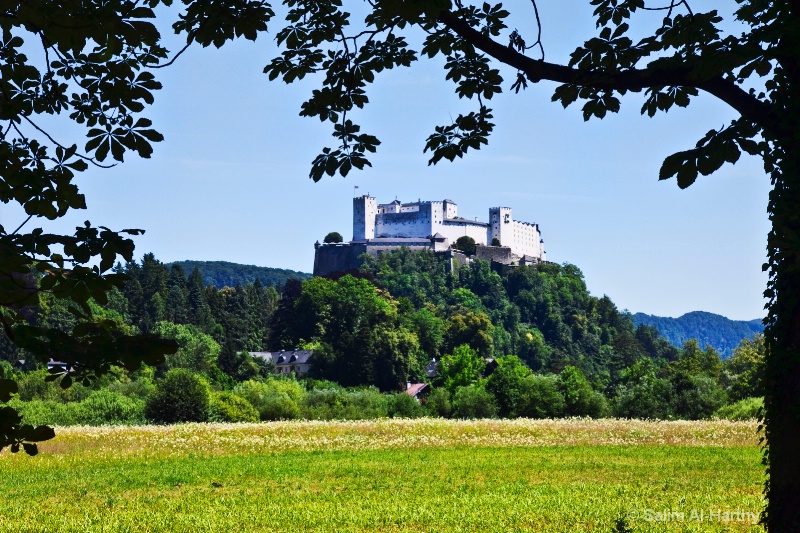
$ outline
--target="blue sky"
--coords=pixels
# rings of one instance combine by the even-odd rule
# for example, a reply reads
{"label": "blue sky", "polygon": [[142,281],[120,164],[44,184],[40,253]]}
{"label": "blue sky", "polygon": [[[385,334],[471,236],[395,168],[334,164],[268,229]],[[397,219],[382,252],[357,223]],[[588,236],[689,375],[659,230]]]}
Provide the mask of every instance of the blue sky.
{"label": "blue sky", "polygon": [[[272,33],[256,43],[241,41],[219,50],[191,48],[171,67],[156,73],[165,86],[148,115],[166,138],[149,160],[133,158],[110,170],[91,169],[78,179],[90,207],[55,223],[39,222],[47,230],[63,230],[87,220],[117,229],[136,226],[148,231],[136,240],[138,257],[151,250],[160,260],[220,260],[309,271],[313,268],[313,243],[333,230],[352,237],[351,199],[355,190],[378,197],[378,201],[452,198],[459,206],[459,215],[487,220],[490,206],[512,206],[515,219],[539,223],[550,261],[576,263],[583,271],[591,293],[610,296],[620,308],[671,317],[693,310],[712,311],[740,320],[762,317],[766,276],[761,270],[769,227],[766,211],[769,182],[757,159],[746,157],[682,191],[674,181],[658,182],[660,161],[674,151],[691,147],[708,130],[726,125],[735,115],[711,97],[701,96],[687,109],[674,109],[653,119],[640,116],[641,94],[624,98],[622,113],[585,124],[578,105],[565,110],[549,101],[555,84],[543,82],[515,95],[507,90],[492,101],[497,126],[489,146],[460,161],[429,167],[422,151],[426,136],[470,105],[457,99],[438,62],[426,61],[381,77],[370,95],[372,104],[353,119],[383,141],[370,169],[313,183],[308,177],[311,161],[323,146],[333,146],[327,125],[297,116],[300,104],[315,85],[313,79],[291,86],[269,81],[261,71],[275,50]],[[570,19],[551,2],[542,5],[548,61],[564,60],[570,50],[592,31],[592,22],[569,11]],[[24,218],[20,212],[4,205],[0,223],[11,229]],[[62,138],[75,135],[68,128],[56,126]]]}

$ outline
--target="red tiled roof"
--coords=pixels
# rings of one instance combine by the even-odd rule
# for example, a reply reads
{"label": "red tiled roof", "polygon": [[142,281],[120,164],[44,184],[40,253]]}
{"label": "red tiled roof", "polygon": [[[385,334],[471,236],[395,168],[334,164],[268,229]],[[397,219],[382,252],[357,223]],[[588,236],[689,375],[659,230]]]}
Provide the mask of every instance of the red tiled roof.
{"label": "red tiled roof", "polygon": [[420,393],[426,388],[428,387],[428,383],[415,383],[417,384],[412,384],[407,388],[405,392],[410,395],[416,397]]}

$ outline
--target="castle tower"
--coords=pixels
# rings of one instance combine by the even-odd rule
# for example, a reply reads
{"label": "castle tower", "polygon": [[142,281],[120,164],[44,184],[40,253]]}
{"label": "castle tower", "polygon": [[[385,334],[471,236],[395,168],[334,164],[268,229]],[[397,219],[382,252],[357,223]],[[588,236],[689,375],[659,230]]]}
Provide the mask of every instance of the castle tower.
{"label": "castle tower", "polygon": [[443,202],[444,218],[447,219],[453,219],[457,217],[457,205],[453,201],[449,199],[445,199]]}
{"label": "castle tower", "polygon": [[365,195],[353,199],[353,240],[355,241],[375,238],[375,221],[378,210],[376,200],[376,198]]}
{"label": "castle tower", "polygon": [[514,246],[513,239],[514,237],[512,225],[512,212],[511,208],[505,207],[490,208],[489,215],[489,239],[487,244],[491,244],[496,238],[502,245],[512,247]]}

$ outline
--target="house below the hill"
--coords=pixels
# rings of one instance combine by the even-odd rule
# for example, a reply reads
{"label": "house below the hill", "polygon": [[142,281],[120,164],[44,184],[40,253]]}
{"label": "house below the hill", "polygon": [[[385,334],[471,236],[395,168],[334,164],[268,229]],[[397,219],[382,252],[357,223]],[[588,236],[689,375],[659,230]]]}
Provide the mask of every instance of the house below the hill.
{"label": "house below the hill", "polygon": [[311,358],[313,354],[313,350],[294,350],[286,351],[282,350],[277,352],[248,352],[253,357],[258,357],[274,364],[275,366],[275,374],[282,375],[287,375],[294,374],[299,377],[305,376],[309,373],[311,366]]}

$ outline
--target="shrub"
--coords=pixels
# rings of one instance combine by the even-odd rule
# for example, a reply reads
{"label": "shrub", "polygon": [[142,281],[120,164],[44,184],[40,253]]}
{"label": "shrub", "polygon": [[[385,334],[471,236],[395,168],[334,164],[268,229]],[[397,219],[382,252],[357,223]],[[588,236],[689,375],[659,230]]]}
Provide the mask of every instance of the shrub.
{"label": "shrub", "polygon": [[593,391],[588,398],[586,411],[582,415],[594,418],[605,418],[611,416],[611,409],[607,399],[603,394],[597,391]]}
{"label": "shrub", "polygon": [[755,398],[746,398],[735,403],[722,407],[715,412],[713,417],[731,420],[749,420],[758,418],[763,407],[764,403],[760,396]]}
{"label": "shrub", "polygon": [[486,388],[497,400],[500,416],[504,418],[512,418],[520,416],[519,407],[524,380],[532,374],[531,370],[517,357],[512,355],[496,359],[498,366],[486,381]]}
{"label": "shrub", "polygon": [[668,380],[653,378],[647,378],[631,384],[619,386],[614,404],[615,415],[619,417],[645,419],[668,419],[672,417],[671,404],[673,393],[672,385]]}
{"label": "shrub", "polygon": [[67,407],[74,411],[73,416],[75,423],[83,425],[130,424],[145,424],[145,416],[144,412],[145,402],[141,400],[129,398],[121,394],[106,390],[99,390],[91,393],[87,399],[77,403],[67,404]]}
{"label": "shrub", "polygon": [[70,404],[66,404],[50,400],[41,400],[21,401],[17,397],[8,402],[9,406],[17,410],[22,417],[25,424],[38,425],[44,425],[67,426],[76,424],[74,417],[74,410],[70,408]]}
{"label": "shrub", "polygon": [[490,393],[480,384],[475,384],[457,389],[453,401],[453,417],[466,419],[493,418],[497,416],[498,411],[498,407],[494,396]]}
{"label": "shrub", "polygon": [[145,401],[148,397],[154,393],[156,385],[149,377],[143,376],[133,381],[119,381],[113,382],[108,385],[107,390],[120,394],[129,398]]}
{"label": "shrub", "polygon": [[476,251],[476,241],[471,237],[467,236],[463,236],[458,238],[452,246],[452,247],[465,253],[466,255],[471,256],[475,255]]}
{"label": "shrub", "polygon": [[452,411],[451,394],[447,389],[441,388],[434,388],[426,399],[425,408],[431,415],[447,418],[451,417]]}
{"label": "shrub", "polygon": [[234,394],[244,399],[252,405],[258,413],[260,420],[284,420],[300,418],[300,409],[299,404],[306,393],[300,384],[292,380],[272,379],[266,382],[261,382],[249,380],[238,384],[233,390]]}
{"label": "shrub", "polygon": [[418,418],[424,415],[424,409],[418,400],[406,392],[401,392],[389,397],[388,404],[388,414],[390,417],[413,418]]}
{"label": "shrub", "polygon": [[725,392],[714,379],[706,376],[691,376],[686,379],[681,379],[676,387],[677,391],[674,407],[675,416],[692,420],[696,420],[708,418],[725,404],[727,400]]}
{"label": "shrub", "polygon": [[85,400],[79,402],[63,403],[50,400],[35,400],[26,402],[15,399],[9,404],[20,412],[25,424],[40,425],[46,424],[60,426],[80,425],[139,424],[145,423],[144,408],[144,402],[126,397],[120,394],[105,390],[93,391]]}
{"label": "shrub", "polygon": [[258,422],[260,417],[259,412],[245,399],[230,392],[225,392],[216,393],[212,395],[210,402],[208,420],[214,422]]}
{"label": "shrub", "polygon": [[84,386],[80,383],[75,383],[67,389],[62,389],[59,383],[61,379],[49,382],[45,380],[50,374],[47,369],[42,369],[30,372],[23,373],[18,382],[18,398],[23,401],[42,400],[46,400],[60,402],[66,402],[79,401],[88,397],[92,391],[90,388]]}
{"label": "shrub", "polygon": [[607,416],[609,409],[607,401],[601,393],[594,391],[582,371],[576,367],[568,366],[558,375],[560,388],[565,400],[565,415],[570,416],[589,416],[595,418]]}
{"label": "shrub", "polygon": [[323,243],[343,243],[343,236],[338,232],[334,231],[327,234],[324,238]]}
{"label": "shrub", "polygon": [[157,423],[169,423],[205,421],[207,417],[209,404],[209,391],[207,382],[197,375],[186,369],[177,368],[169,371],[162,380],[157,384],[156,389],[146,402],[145,413],[147,418]]}
{"label": "shrub", "polygon": [[319,389],[312,390],[306,395],[302,404],[303,416],[308,419],[331,420],[348,420],[381,418],[388,416],[388,402],[386,397],[373,387],[347,390],[341,388]]}
{"label": "shrub", "polygon": [[551,374],[547,375],[535,375],[527,376],[522,382],[517,412],[519,416],[531,418],[554,418],[563,416],[566,406],[564,397],[559,388],[559,380],[557,376]]}

